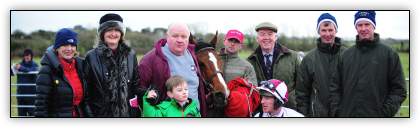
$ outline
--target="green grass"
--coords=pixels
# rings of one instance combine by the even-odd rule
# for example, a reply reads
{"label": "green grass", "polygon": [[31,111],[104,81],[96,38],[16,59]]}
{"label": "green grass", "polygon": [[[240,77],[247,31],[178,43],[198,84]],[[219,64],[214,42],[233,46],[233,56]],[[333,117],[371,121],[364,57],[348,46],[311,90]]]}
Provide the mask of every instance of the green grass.
{"label": "green grass", "polygon": [[[405,77],[408,78],[409,78],[409,53],[399,53],[399,54],[404,71]],[[245,59],[253,52],[251,51],[240,51],[238,54],[240,57]],[[401,111],[401,117],[410,117],[409,113],[409,108],[402,108]],[[402,106],[409,106],[409,101],[410,97],[408,94],[405,102],[403,102]],[[17,108],[11,108],[11,116],[17,116]],[[11,97],[11,105],[17,105],[16,97]],[[16,76],[11,76],[11,84],[13,84],[17,83],[16,80]],[[16,94],[16,86],[11,86],[11,94]],[[23,60],[19,59],[13,59],[15,60],[11,60],[11,64],[20,62]],[[38,63],[41,66],[39,63],[40,62],[40,58],[34,58],[34,61]],[[137,55],[138,62],[140,59],[145,55]],[[409,83],[407,80],[406,85],[407,83],[407,92],[409,92]],[[307,52],[308,51],[303,52],[306,54]]]}

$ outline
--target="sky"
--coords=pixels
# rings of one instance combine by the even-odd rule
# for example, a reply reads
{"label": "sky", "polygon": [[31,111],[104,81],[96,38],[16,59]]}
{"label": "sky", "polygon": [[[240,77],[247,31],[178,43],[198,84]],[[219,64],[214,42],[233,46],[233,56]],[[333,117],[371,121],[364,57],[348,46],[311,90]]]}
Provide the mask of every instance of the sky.
{"label": "sky", "polygon": [[[141,31],[141,29],[149,27],[152,29],[157,27],[166,28],[171,22],[182,22],[186,23],[192,27],[197,25],[196,29],[202,32],[213,33],[219,30],[219,33],[225,33],[231,29],[236,29],[246,34],[256,34],[254,30],[256,25],[263,22],[271,22],[278,27],[279,34],[283,32],[286,36],[311,37],[318,37],[316,31],[317,19],[323,13],[329,13],[336,18],[338,26],[338,32],[336,36],[344,38],[349,38],[353,39],[357,33],[354,26],[354,14],[358,11],[324,11],[11,11],[11,28],[10,32],[12,33],[16,30],[21,30],[27,34],[40,29],[47,30],[55,32],[62,28],[72,28],[77,24],[89,29],[99,27],[99,20],[105,13],[118,13],[123,19],[125,25],[135,31]],[[409,39],[409,11],[376,11],[376,32],[380,34],[382,38]]]}

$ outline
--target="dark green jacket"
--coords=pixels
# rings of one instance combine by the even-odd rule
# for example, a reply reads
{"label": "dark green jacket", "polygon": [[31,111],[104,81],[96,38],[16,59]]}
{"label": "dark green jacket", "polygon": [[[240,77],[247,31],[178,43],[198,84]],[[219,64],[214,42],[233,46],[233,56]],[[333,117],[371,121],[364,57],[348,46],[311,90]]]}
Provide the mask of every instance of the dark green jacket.
{"label": "dark green jacket", "polygon": [[379,34],[375,34],[374,40],[358,40],[358,35],[356,38],[356,45],[351,47],[341,54],[336,68],[331,81],[330,93],[331,111],[333,117],[393,117],[396,113],[406,98],[407,93],[406,89],[405,78],[403,70],[399,56],[395,49],[379,42]]}
{"label": "dark green jacket", "polygon": [[330,48],[331,44],[324,44],[321,42],[321,38],[318,38],[317,43],[317,47],[308,52],[306,56],[303,59],[300,66],[298,75],[296,83],[296,91],[297,111],[301,113],[307,117],[329,117],[330,107],[329,99],[330,93],[329,87],[332,74],[335,67],[338,61],[339,55],[348,48],[341,47],[341,39],[336,36],[335,43]]}
{"label": "dark green jacket", "polygon": [[[295,82],[301,60],[299,56],[296,52],[285,47],[277,43],[280,49],[280,53],[276,60],[273,64],[273,79],[281,80],[282,81],[286,82],[286,84],[288,88],[289,94],[289,98],[287,103],[283,106],[296,110],[295,86]],[[266,81],[266,79],[264,75],[263,70],[259,61],[258,54],[263,54],[256,51],[260,51],[261,47],[259,45],[257,48],[247,59],[251,64],[254,68],[257,76],[258,87],[259,85],[261,81]]]}

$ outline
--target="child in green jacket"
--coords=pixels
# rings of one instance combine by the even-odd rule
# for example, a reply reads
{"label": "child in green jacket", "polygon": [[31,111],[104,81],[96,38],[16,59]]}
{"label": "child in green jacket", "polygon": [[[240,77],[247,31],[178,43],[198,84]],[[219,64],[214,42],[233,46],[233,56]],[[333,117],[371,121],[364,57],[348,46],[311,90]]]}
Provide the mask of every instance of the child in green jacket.
{"label": "child in green jacket", "polygon": [[177,76],[173,76],[166,81],[165,85],[167,89],[167,94],[170,98],[170,101],[163,101],[159,104],[155,105],[154,104],[158,100],[156,92],[154,90],[146,92],[146,93],[143,97],[143,117],[200,117],[200,113],[197,107],[198,102],[188,98],[188,89],[186,80],[180,76],[176,75]]}

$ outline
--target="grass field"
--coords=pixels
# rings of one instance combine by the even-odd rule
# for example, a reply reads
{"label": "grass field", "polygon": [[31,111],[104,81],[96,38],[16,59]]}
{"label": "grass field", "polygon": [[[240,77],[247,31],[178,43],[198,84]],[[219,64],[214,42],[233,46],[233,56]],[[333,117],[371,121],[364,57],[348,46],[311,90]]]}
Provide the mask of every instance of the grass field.
{"label": "grass field", "polygon": [[[410,73],[409,70],[409,63],[410,59],[409,57],[409,53],[399,53],[399,54],[402,64],[404,71],[405,77],[408,78],[409,78]],[[401,117],[410,117],[410,115],[409,108],[401,108]],[[245,59],[246,58],[251,54],[251,51],[247,51],[245,52],[241,52],[238,54],[240,57]],[[403,106],[409,106],[410,97],[408,94],[407,97],[405,101],[402,105]],[[11,116],[17,116],[17,108],[11,108]],[[17,105],[16,97],[11,97],[11,105]],[[16,94],[16,86],[11,86],[11,90],[10,90],[12,95],[15,94]],[[15,84],[16,82],[16,76],[11,76],[11,84]],[[23,60],[11,60],[11,64],[20,62]],[[41,66],[39,63],[40,62],[40,58],[34,58],[34,61],[38,63]],[[409,81],[406,82],[407,86],[407,91],[409,94],[410,87],[409,89]],[[137,57],[138,61],[144,56],[142,55],[138,55]],[[305,54],[307,53],[305,52],[304,52]]]}

